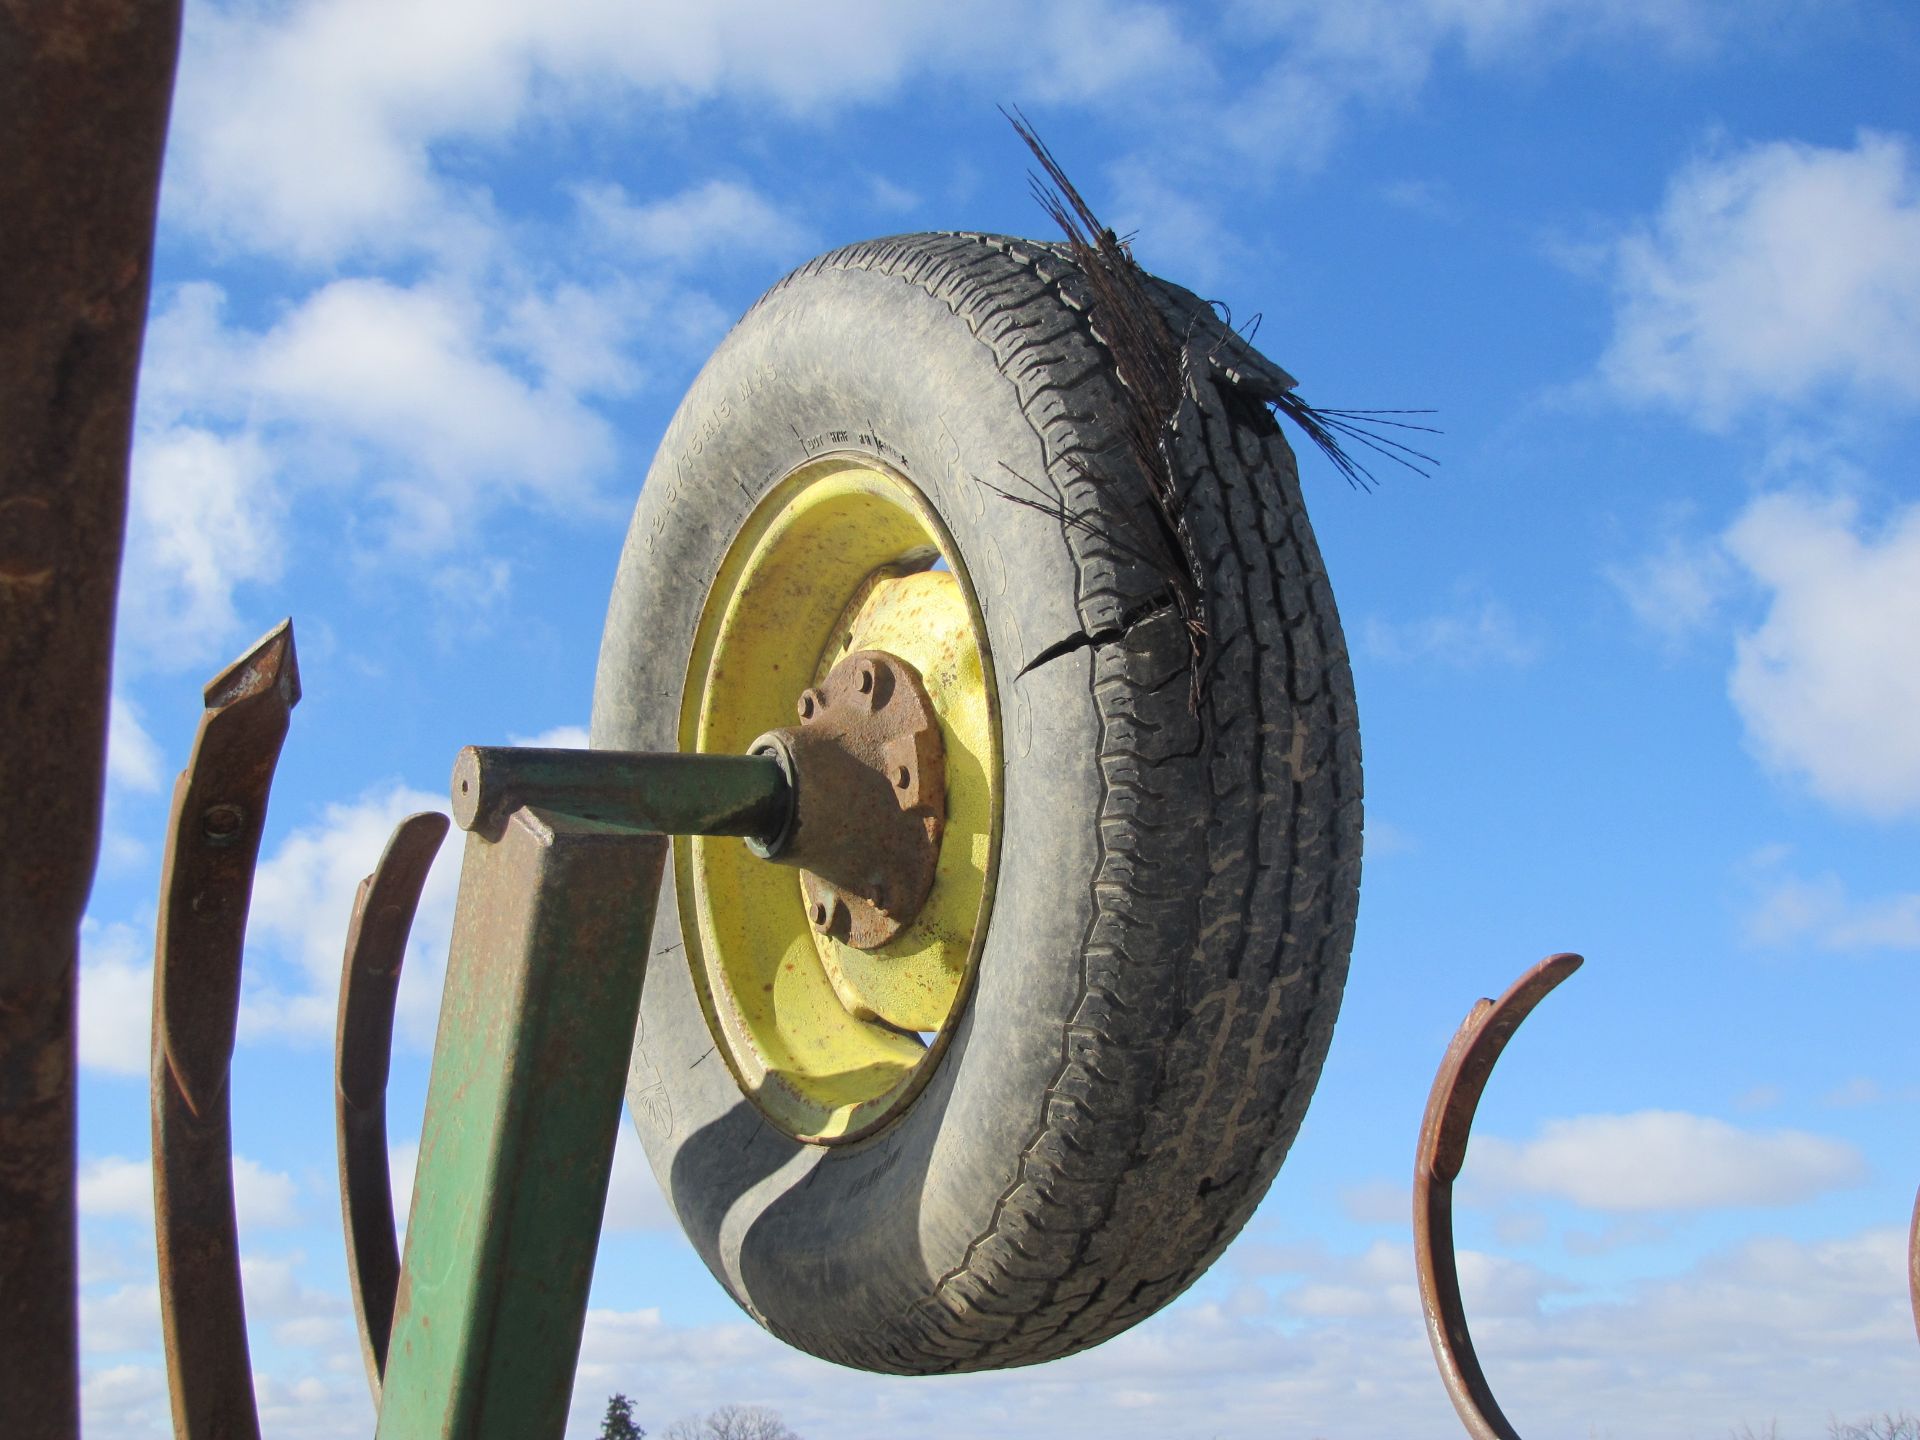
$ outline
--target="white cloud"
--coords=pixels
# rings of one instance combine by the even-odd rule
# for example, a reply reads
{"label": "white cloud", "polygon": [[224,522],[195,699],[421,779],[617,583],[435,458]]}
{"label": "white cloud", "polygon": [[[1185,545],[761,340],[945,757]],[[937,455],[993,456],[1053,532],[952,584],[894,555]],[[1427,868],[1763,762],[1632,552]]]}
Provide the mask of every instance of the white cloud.
{"label": "white cloud", "polygon": [[192,666],[222,653],[232,636],[245,628],[236,608],[236,593],[244,586],[277,580],[283,567],[283,496],[275,460],[259,435],[221,433],[199,425],[182,424],[143,429],[136,439],[131,469],[128,533],[118,612],[116,660],[137,671]]}
{"label": "white cloud", "polygon": [[1671,1226],[1638,1217],[1614,1219],[1595,1230],[1570,1229],[1563,1233],[1562,1242],[1568,1254],[1578,1256],[1596,1256],[1610,1254],[1623,1249],[1658,1244],[1668,1240],[1672,1234]]}
{"label": "white cloud", "polygon": [[1163,7],[1106,0],[1064,0],[1039,12],[1014,0],[985,0],[962,9],[846,0],[797,7],[774,0],[722,0],[698,6],[630,5],[604,0],[529,6],[509,0],[453,5],[446,0],[305,0],[270,12],[238,5],[198,9],[189,20],[169,168],[169,218],[252,248],[320,264],[347,256],[444,255],[486,247],[493,198],[439,168],[437,146],[504,143],[531,124],[659,113],[718,97],[804,113],[890,97],[918,73],[995,76],[1006,92],[1075,102],[1130,95],[1196,63],[1182,24]]}
{"label": "white cloud", "polygon": [[282,1228],[297,1224],[300,1218],[299,1187],[291,1175],[269,1169],[249,1157],[236,1155],[233,1162],[236,1217],[242,1231]]}
{"label": "white cloud", "polygon": [[395,513],[391,539],[402,548],[435,549],[469,530],[474,518],[461,512],[483,498],[558,501],[584,498],[588,479],[609,464],[614,449],[609,428],[577,395],[545,381],[530,384],[490,354],[484,314],[469,298],[428,283],[404,288],[377,279],[336,280],[315,293],[255,344],[248,369],[253,395],[277,413],[327,435],[362,442],[389,463],[373,488]]}
{"label": "white cloud", "polygon": [[1136,156],[1110,167],[1109,178],[1114,198],[1102,218],[1124,234],[1137,234],[1135,245],[1142,263],[1160,273],[1180,275],[1185,283],[1203,292],[1228,283],[1250,254],[1250,246],[1225,225],[1215,207],[1200,197],[1183,172],[1171,170],[1159,156]]}
{"label": "white cloud", "polygon": [[879,174],[870,174],[865,177],[868,190],[869,203],[874,209],[889,213],[906,214],[918,209],[923,202],[920,194]]}
{"label": "white cloud", "polygon": [[127,1440],[171,1440],[172,1431],[165,1369],[157,1363],[95,1366],[83,1363],[81,1406],[83,1433],[120,1436]]}
{"label": "white cloud", "polygon": [[1769,766],[1804,778],[1816,795],[1837,806],[1887,818],[1920,808],[1920,625],[1920,504],[1908,505],[1877,527],[1866,525],[1854,503],[1779,493],[1754,501],[1725,535],[1726,550],[1770,597],[1760,626],[1738,636],[1728,689],[1753,747]]}
{"label": "white cloud", "polygon": [[575,724],[562,724],[530,736],[510,736],[510,744],[521,747],[583,749],[588,747],[589,739],[587,726]]}
{"label": "white cloud", "polygon": [[142,1351],[158,1352],[161,1348],[159,1294],[158,1284],[149,1279],[129,1283],[97,1295],[82,1295],[80,1303],[80,1335],[83,1352],[91,1354],[119,1354]]}
{"label": "white cloud", "polygon": [[1526,665],[1538,657],[1539,643],[1526,634],[1510,610],[1499,600],[1489,597],[1469,597],[1452,610],[1407,621],[1391,621],[1370,617],[1361,629],[1362,644],[1369,655],[1388,663],[1434,662],[1468,670],[1491,664]]}
{"label": "white cloud", "polygon": [[1822,1103],[1833,1108],[1852,1108],[1875,1105],[1885,1102],[1889,1097],[1884,1087],[1877,1081],[1869,1077],[1856,1076],[1822,1096]]}
{"label": "white cloud", "polygon": [[596,241],[629,263],[650,262],[682,267],[716,256],[768,256],[795,263],[817,244],[805,226],[746,184],[715,178],[672,196],[642,203],[634,201],[622,186],[610,182],[578,186],[574,192],[585,222]]}
{"label": "white cloud", "polygon": [[153,983],[151,957],[153,935],[121,923],[103,925],[91,918],[82,921],[78,1011],[78,1058],[83,1067],[131,1077],[148,1074]]}
{"label": "white cloud", "polygon": [[[708,344],[721,326],[709,298],[644,276],[538,279],[509,265],[480,277],[436,274],[404,284],[371,277],[338,278],[296,299],[257,329],[232,319],[223,289],[201,281],[177,287],[157,302],[143,368],[118,657],[135,669],[184,668],[218,658],[265,617],[244,614],[247,590],[280,579],[296,538],[304,550],[399,562],[431,587],[443,576],[419,561],[461,547],[457,574],[505,577],[507,563],[478,549],[473,540],[500,506],[526,506],[577,518],[616,518],[616,504],[599,490],[618,453],[615,430],[594,402],[627,393],[647,378],[630,351],[643,330],[657,360]],[[473,616],[473,596],[463,580],[450,615]],[[305,500],[322,528],[294,528],[294,509]]]}
{"label": "white cloud", "polygon": [[153,1205],[151,1164],[147,1159],[133,1160],[122,1157],[106,1157],[82,1162],[76,1179],[78,1211],[83,1217],[151,1219]]}
{"label": "white cloud", "polygon": [[[974,64],[1014,71],[1018,92],[1034,101],[1058,104],[1087,104],[1114,97],[1131,104],[1158,100],[1175,84],[1209,75],[1206,59],[1189,38],[1192,22],[1175,8],[1159,5],[1109,3],[1105,0],[1080,0],[1043,6],[995,6],[995,31],[980,31],[974,42],[979,48],[964,57]],[[961,38],[957,28],[946,37],[949,44]],[[977,18],[962,12],[962,25]]]}
{"label": "white cloud", "polygon": [[1835,390],[1920,403],[1920,176],[1904,138],[1865,132],[1851,150],[1780,141],[1698,161],[1673,178],[1659,216],[1618,243],[1615,255],[1616,330],[1601,363],[1602,376],[1624,395],[1672,404],[1711,427],[1722,427],[1754,403],[1814,399]]}
{"label": "white cloud", "polygon": [[[354,802],[326,805],[318,821],[298,828],[257,868],[249,929],[250,984],[243,991],[239,1035],[247,1042],[282,1036],[315,1043],[332,1041],[345,937],[358,882],[373,870],[397,822],[412,812],[444,809],[444,799],[397,784],[367,793]],[[396,1037],[422,1046],[431,1044],[458,880],[460,837],[456,831],[444,845],[424,888],[407,950],[397,1005]],[[256,963],[263,950],[272,960],[271,967]]]}
{"label": "white cloud", "polygon": [[[528,292],[510,305],[500,328],[501,347],[531,363],[562,394],[614,396],[627,394],[640,384],[645,373],[629,345],[637,327],[656,306],[649,300],[649,292],[635,280],[617,277],[595,287],[567,280],[547,292]],[[702,298],[690,295],[683,302],[697,311],[702,324],[710,318]]]}
{"label": "white cloud", "polygon": [[109,713],[107,772],[109,783],[143,793],[156,792],[161,786],[163,761],[158,745],[142,725],[138,707],[118,690],[112,695]]}
{"label": "white cloud", "polygon": [[[1802,781],[1817,797],[1838,808],[1889,819],[1920,809],[1920,667],[1920,502],[1893,509],[1876,521],[1846,495],[1821,498],[1799,491],[1777,491],[1751,501],[1722,534],[1702,539],[1671,535],[1643,558],[1605,571],[1641,623],[1670,644],[1710,628],[1747,601],[1758,601],[1758,619],[1736,624],[1728,689],[1752,750],[1769,768]],[[1762,928],[1812,929],[1841,918],[1833,882],[1820,880],[1817,895],[1798,882],[1781,890],[1779,910]],[[1876,923],[1865,917],[1852,945],[1896,942],[1869,936],[1906,934],[1902,900]],[[1845,478],[1846,466],[1828,467]]]}
{"label": "white cloud", "polygon": [[1238,46],[1263,40],[1275,44],[1281,56],[1224,118],[1224,137],[1244,152],[1280,151],[1299,164],[1318,165],[1357,111],[1409,105],[1420,94],[1438,63],[1456,55],[1475,67],[1524,66],[1533,70],[1574,50],[1631,44],[1639,54],[1685,58],[1706,52],[1754,21],[1752,9],[1706,0],[1371,0],[1242,0],[1229,9],[1227,29]]}
{"label": "white cloud", "polygon": [[1734,572],[1725,550],[1715,541],[1693,540],[1679,534],[1669,534],[1658,548],[1632,561],[1604,567],[1602,573],[1623,598],[1635,618],[1671,647],[1709,627],[1719,616],[1732,587]]}
{"label": "white cloud", "polygon": [[[637,1418],[649,1428],[729,1399],[772,1406],[800,1433],[856,1440],[954,1432],[953,1415],[966,1414],[969,1432],[1023,1440],[1071,1434],[1135,1440],[1194,1434],[1241,1440],[1278,1433],[1378,1440],[1458,1434],[1458,1424],[1434,1375],[1406,1241],[1380,1242],[1352,1255],[1297,1245],[1254,1283],[1240,1258],[1258,1247],[1242,1239],[1221,1265],[1223,1278],[1244,1277],[1223,1299],[1197,1293],[1103,1346],[1061,1362],[1018,1371],[924,1378],[861,1376],[850,1399],[845,1371],[787,1350],[748,1324],[677,1327],[654,1310],[596,1306],[589,1316],[569,1435],[592,1437],[612,1389],[648,1397]],[[1828,1418],[1897,1407],[1920,1380],[1902,1275],[1905,1235],[1890,1227],[1812,1244],[1767,1238],[1726,1250],[1681,1273],[1590,1293],[1543,1268],[1467,1250],[1459,1268],[1480,1354],[1506,1408],[1530,1433],[1631,1435],[1656,1440],[1723,1434],[1746,1418],[1779,1417],[1782,1434],[1825,1434]]]}
{"label": "white cloud", "polygon": [[1908,892],[1864,900],[1854,898],[1839,875],[1830,871],[1810,878],[1788,873],[1771,866],[1763,868],[1760,897],[1747,917],[1746,932],[1750,941],[1760,945],[1781,946],[1809,942],[1824,950],[1920,949],[1920,892]]}
{"label": "white cloud", "polygon": [[1552,1196],[1603,1212],[1632,1212],[1788,1205],[1858,1182],[1865,1175],[1863,1156],[1850,1144],[1797,1130],[1744,1130],[1710,1116],[1651,1110],[1619,1115],[1591,1115],[1547,1122],[1536,1139],[1520,1145],[1491,1135],[1474,1138],[1466,1174],[1473,1193],[1521,1192]]}
{"label": "white cloud", "polygon": [[103,810],[100,843],[100,869],[107,874],[133,871],[146,863],[151,851],[141,835],[127,828],[124,822],[129,795],[150,795],[162,789],[165,761],[159,746],[143,725],[139,708],[118,685],[112,691],[109,709],[107,756],[107,788]]}

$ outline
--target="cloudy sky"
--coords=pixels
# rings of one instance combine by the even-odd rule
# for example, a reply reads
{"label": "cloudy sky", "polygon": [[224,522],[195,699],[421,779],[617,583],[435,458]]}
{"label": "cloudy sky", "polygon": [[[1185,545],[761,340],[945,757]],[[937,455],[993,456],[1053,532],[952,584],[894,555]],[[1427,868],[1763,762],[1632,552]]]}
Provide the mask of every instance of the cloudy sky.
{"label": "cloudy sky", "polygon": [[[1441,469],[1358,492],[1309,454],[1304,482],[1352,643],[1368,769],[1368,864],[1351,986],[1318,1097],[1286,1169],[1243,1237],[1182,1302],[1092,1354],[1027,1372],[935,1381],[879,1380],[786,1352],[740,1316],[671,1227],[635,1146],[622,1145],[576,1395],[576,1435],[623,1389],[648,1427],[731,1400],[774,1405],[810,1440],[977,1434],[1005,1437],[1448,1437],[1459,1433],[1430,1362],[1414,1295],[1407,1211],[1413,1136],[1438,1055],[1468,1006],[1550,950],[1580,949],[1590,963],[1530,1021],[1490,1088],[1462,1186],[1463,1272],[1484,1362],[1528,1436],[1825,1436],[1829,1420],[1920,1405],[1920,1360],[1903,1285],[1904,1230],[1920,1168],[1920,1077],[1910,1037],[1920,978],[1920,15],[1898,0],[1310,0],[639,4],[637,0],[189,0],[141,400],[117,659],[107,841],[83,945],[81,1185],[87,1426],[102,1436],[164,1435],[144,1081],[154,898],[168,786],[187,754],[203,679],[285,613],[295,616],[305,687],[274,797],[252,923],[236,1082],[240,1202],[255,1360],[270,1435],[369,1433],[334,1193],[329,1064],[340,945],[352,892],[400,814],[439,805],[457,745],[579,735],[625,515],[680,392],[733,319],[786,269],[837,243],[907,229],[1045,230],[999,104],[1019,104],[1147,265],[1223,301],[1321,405],[1437,407]],[[431,884],[403,989],[392,1120],[403,1178],[420,1113],[454,878],[444,862]]]}

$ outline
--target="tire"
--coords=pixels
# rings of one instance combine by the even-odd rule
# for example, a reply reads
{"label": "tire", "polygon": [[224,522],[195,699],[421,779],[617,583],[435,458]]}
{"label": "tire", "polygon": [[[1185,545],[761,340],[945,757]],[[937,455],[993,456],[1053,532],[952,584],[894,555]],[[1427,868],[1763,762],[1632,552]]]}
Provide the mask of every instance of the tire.
{"label": "tire", "polygon": [[[1107,540],[1147,492],[1120,434],[1128,398],[1088,317],[1085,280],[1061,247],[984,235],[926,234],[858,244],[814,260],[772,289],[716,350],[671,423],[640,494],[614,589],[596,683],[591,742],[600,747],[671,750],[696,622],[728,544],[759,497],[817,452],[812,436],[904,472],[937,510],[972,575],[998,681],[1005,803],[997,889],[971,996],[925,1090],[885,1129],[849,1145],[803,1144],[769,1124],[720,1060],[687,967],[671,883],[663,892],[627,1096],[654,1172],[702,1260],[749,1314],[777,1336],[823,1359],[877,1371],[920,1375],[1041,1363],[1103,1341],[1148,1316],[1195,1281],[1245,1222],[1277,1172],[1307,1108],[1334,1026],[1352,942],[1361,852],[1359,732],[1344,641],[1288,448],[1266,406],[1224,379],[1183,442],[1180,479],[1216,657],[1199,718],[1189,711],[1189,642],[1158,575]],[[1080,521],[1011,502],[982,481],[1011,472],[1046,485]],[[1164,285],[1162,303],[1190,327],[1219,323],[1188,293]]]}

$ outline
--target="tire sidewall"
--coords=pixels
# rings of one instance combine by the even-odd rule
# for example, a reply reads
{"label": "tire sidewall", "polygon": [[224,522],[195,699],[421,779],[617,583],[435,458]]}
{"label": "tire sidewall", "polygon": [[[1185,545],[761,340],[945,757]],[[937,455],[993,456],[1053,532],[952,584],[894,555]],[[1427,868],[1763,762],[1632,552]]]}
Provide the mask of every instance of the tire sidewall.
{"label": "tire sidewall", "polygon": [[1069,653],[1027,672],[1033,658],[1081,630],[1081,573],[1059,520],[1008,501],[981,482],[1010,468],[1045,485],[1050,460],[1015,383],[950,305],[895,278],[865,271],[815,270],[791,279],[763,300],[710,359],[666,433],[642,490],[619,568],[596,681],[591,743],[602,748],[677,750],[681,698],[700,609],[728,547],[757,502],[797,467],[836,454],[895,470],[919,488],[948,528],[984,620],[997,696],[1002,758],[1002,832],[992,914],[972,993],[933,1078],[899,1118],[863,1141],[834,1147],[800,1143],[774,1127],[742,1092],[719,1052],[690,977],[671,876],[663,889],[627,1097],[654,1172],[702,1259],[745,1309],[781,1337],[825,1357],[881,1370],[925,1367],[889,1349],[888,1336],[966,1262],[970,1246],[989,1229],[1042,1120],[1080,988],[1097,853],[1102,727],[1086,653]]}

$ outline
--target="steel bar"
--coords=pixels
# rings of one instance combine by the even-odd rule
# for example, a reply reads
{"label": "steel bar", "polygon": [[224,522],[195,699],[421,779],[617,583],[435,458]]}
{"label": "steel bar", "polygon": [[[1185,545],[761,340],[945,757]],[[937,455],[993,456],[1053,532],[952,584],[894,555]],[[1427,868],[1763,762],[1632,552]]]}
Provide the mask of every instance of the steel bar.
{"label": "steel bar", "polygon": [[0,1388],[10,1440],[51,1440],[79,1430],[75,1218],[75,987],[79,927],[98,858],[112,634],[124,525],[135,381],[147,306],[157,192],[179,35],[179,0],[44,0],[0,5],[0,337],[0,798],[0,1267]]}
{"label": "steel bar", "polygon": [[562,1434],[572,1389],[667,838],[523,806],[504,818],[494,836],[477,830],[468,837],[392,1330],[383,1377],[378,1434],[392,1440],[444,1435],[470,1440],[537,1440]]}
{"label": "steel bar", "polygon": [[187,1440],[253,1440],[259,1433],[246,1331],[233,1192],[229,1079],[238,1013],[245,927],[272,777],[300,686],[290,623],[284,623],[209,684],[189,765],[176,784],[163,866],[155,965],[152,1090],[155,1215],[162,1319],[176,1436]]}
{"label": "steel bar", "polygon": [[463,830],[496,829],[509,811],[521,805],[647,833],[743,836],[773,842],[786,826],[792,804],[787,778],[777,759],[758,755],[710,755],[516,747],[466,747],[458,756],[452,781],[453,819]]}
{"label": "steel bar", "polygon": [[1541,999],[1583,964],[1581,956],[1562,952],[1537,963],[1497,1000],[1479,999],[1455,1035],[1439,1067],[1422,1123],[1415,1165],[1413,1206],[1416,1270],[1427,1330],[1444,1385],[1465,1428],[1475,1440],[1520,1440],[1493,1396],[1475,1352],[1460,1295],[1452,1228],[1452,1187],[1463,1166],[1474,1114],[1496,1061],[1520,1024]]}
{"label": "steel bar", "polygon": [[336,1040],[336,1119],[343,1218],[350,1280],[368,1380],[377,1407],[392,1321],[400,1265],[391,1188],[386,1119],[386,1097],[396,999],[407,942],[424,883],[448,829],[448,817],[435,811],[408,815],[395,830],[376,867],[358,887],[346,941]]}

